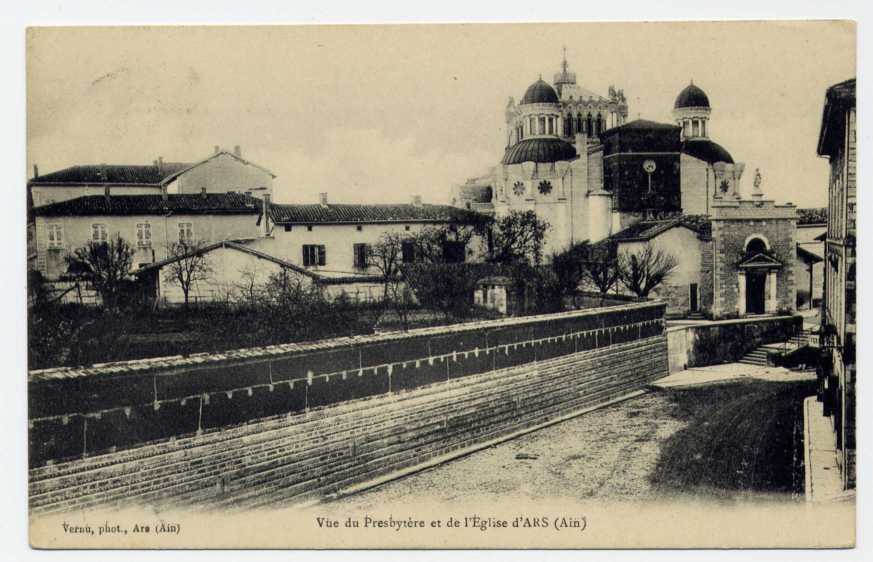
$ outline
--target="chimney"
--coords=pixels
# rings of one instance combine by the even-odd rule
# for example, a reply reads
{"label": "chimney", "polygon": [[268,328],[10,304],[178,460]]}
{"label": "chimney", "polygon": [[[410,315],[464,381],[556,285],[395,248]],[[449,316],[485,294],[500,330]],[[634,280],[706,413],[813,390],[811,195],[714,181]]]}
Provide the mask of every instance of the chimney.
{"label": "chimney", "polygon": [[159,156],[157,160],[157,167],[160,173],[164,172],[163,171],[163,164],[164,164],[162,156]]}
{"label": "chimney", "polygon": [[263,205],[263,214],[261,224],[262,232],[262,236],[265,237],[269,236],[271,232],[269,225],[270,207],[270,197],[269,193],[265,193],[262,197]]}
{"label": "chimney", "polygon": [[219,145],[214,145],[214,154],[218,154],[220,152],[220,148]]}
{"label": "chimney", "polygon": [[422,205],[422,199],[421,195],[413,195],[412,200],[412,205],[416,207],[421,207]]}
{"label": "chimney", "polygon": [[328,204],[328,196],[327,192],[323,192],[319,193],[319,202],[321,206],[326,207]]}
{"label": "chimney", "polygon": [[110,194],[111,196],[110,189],[111,189],[109,184],[104,185],[104,194],[105,200],[107,204],[108,205],[110,201]]}
{"label": "chimney", "polygon": [[235,157],[236,156],[241,158],[241,150],[240,145],[235,145],[234,150]]}
{"label": "chimney", "polygon": [[39,172],[37,164],[34,164],[33,167],[33,178],[35,179],[39,177]]}
{"label": "chimney", "polygon": [[207,189],[204,185],[204,187],[201,187],[201,197],[204,199],[206,199],[207,195]]}

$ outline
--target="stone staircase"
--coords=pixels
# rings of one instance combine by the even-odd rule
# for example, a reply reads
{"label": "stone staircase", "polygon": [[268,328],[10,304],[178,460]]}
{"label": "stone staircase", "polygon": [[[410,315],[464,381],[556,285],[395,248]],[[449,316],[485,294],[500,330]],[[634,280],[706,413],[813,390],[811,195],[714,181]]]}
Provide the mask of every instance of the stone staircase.
{"label": "stone staircase", "polygon": [[769,353],[783,353],[787,351],[792,351],[801,347],[808,345],[806,334],[799,334],[792,337],[785,342],[781,342],[766,344],[762,345],[748,353],[739,360],[739,363],[758,366],[765,366],[769,365],[767,358]]}

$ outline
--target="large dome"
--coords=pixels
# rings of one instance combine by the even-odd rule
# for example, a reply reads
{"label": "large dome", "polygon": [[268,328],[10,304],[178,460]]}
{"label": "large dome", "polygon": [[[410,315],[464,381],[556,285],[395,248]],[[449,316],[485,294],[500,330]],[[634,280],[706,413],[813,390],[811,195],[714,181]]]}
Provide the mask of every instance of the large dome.
{"label": "large dome", "polygon": [[720,145],[712,141],[705,139],[693,139],[682,142],[681,152],[712,164],[717,162],[734,163],[734,160],[728,151]]}
{"label": "large dome", "polygon": [[707,95],[703,90],[696,86],[692,83],[680,92],[674,104],[674,109],[687,108],[694,108],[698,107],[703,108],[711,108],[710,103]]}
{"label": "large dome", "polygon": [[520,104],[549,103],[558,104],[559,100],[558,96],[554,88],[546,82],[541,79],[539,79],[528,88],[521,100]]}
{"label": "large dome", "polygon": [[516,164],[524,162],[551,163],[561,161],[568,161],[576,158],[576,150],[574,146],[558,138],[530,138],[522,141],[508,148],[502,160],[502,164],[507,165]]}

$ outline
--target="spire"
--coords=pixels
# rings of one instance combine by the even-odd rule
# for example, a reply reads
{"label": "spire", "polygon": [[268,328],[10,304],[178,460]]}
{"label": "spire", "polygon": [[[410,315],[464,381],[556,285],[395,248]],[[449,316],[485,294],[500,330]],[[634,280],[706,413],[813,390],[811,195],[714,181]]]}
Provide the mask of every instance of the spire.
{"label": "spire", "polygon": [[568,65],[566,53],[566,45],[563,45],[563,54],[562,69],[564,74],[566,74],[568,70]]}

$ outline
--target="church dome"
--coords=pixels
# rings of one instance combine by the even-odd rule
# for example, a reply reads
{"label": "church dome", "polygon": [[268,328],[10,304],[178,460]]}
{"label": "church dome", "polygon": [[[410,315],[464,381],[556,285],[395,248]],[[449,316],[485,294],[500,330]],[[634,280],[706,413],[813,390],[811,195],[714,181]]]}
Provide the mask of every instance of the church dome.
{"label": "church dome", "polygon": [[703,90],[696,86],[692,83],[680,92],[674,104],[674,109],[687,108],[711,108],[710,103],[706,94]]}
{"label": "church dome", "polygon": [[539,79],[530,86],[526,91],[520,103],[521,104],[548,103],[556,104],[559,103],[559,98],[554,88],[546,82],[541,79]]}
{"label": "church dome", "polygon": [[507,165],[516,164],[524,162],[551,163],[561,161],[568,161],[574,159],[577,155],[574,146],[558,138],[530,138],[522,141],[508,148],[502,160],[502,164]]}
{"label": "church dome", "polygon": [[703,161],[713,164],[719,162],[723,162],[731,164],[735,162],[729,152],[722,146],[714,142],[707,139],[695,139],[683,142],[681,148],[681,152]]}

